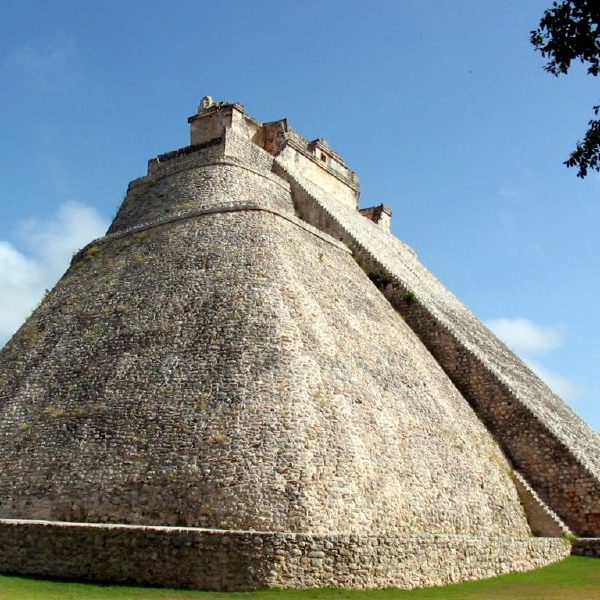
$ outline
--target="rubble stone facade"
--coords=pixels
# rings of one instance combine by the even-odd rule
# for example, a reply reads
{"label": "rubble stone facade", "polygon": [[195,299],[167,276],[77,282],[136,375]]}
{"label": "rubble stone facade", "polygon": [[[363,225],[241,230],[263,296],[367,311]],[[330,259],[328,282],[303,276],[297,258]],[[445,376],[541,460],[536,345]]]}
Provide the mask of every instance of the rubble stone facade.
{"label": "rubble stone facade", "polygon": [[356,588],[433,585],[534,568],[565,557],[571,548],[558,535],[600,535],[600,442],[595,434],[417,261],[416,253],[389,233],[390,210],[383,206],[358,212],[359,180],[324,140],[306,141],[283,121],[261,124],[247,115],[240,104],[217,103],[207,96],[191,119],[191,145],[150,160],[147,175],[131,182],[126,197],[106,236],[89,244],[75,256],[69,270],[0,354],[0,571],[214,589],[335,585]]}

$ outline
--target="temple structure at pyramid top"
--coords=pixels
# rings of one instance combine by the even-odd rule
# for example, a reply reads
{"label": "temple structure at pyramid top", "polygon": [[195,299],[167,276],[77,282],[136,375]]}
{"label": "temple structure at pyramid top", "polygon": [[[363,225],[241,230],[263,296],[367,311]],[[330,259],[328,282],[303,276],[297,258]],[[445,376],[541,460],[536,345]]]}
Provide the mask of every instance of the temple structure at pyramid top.
{"label": "temple structure at pyramid top", "polygon": [[347,166],[341,156],[336,153],[325,140],[319,139],[308,141],[288,126],[287,118],[267,123],[260,123],[245,114],[243,106],[239,104],[231,104],[216,102],[207,96],[202,99],[197,114],[187,119],[191,126],[191,143],[193,147],[213,142],[223,132],[236,134],[247,138],[273,155],[288,157],[297,162],[303,157],[302,166],[304,174],[316,183],[320,183],[328,191],[354,208],[358,207],[359,187],[358,177]]}
{"label": "temple structure at pyramid top", "polygon": [[359,180],[325,140],[306,140],[283,120],[261,123],[246,114],[241,104],[218,102],[207,96],[190,119],[191,144],[150,160],[147,175],[134,180],[107,234],[82,248],[61,280],[0,353],[0,571],[221,590],[269,587],[419,587],[531,569],[563,558],[572,551],[600,554],[600,438],[418,261],[416,253],[390,233],[391,210],[383,204],[359,209]]}

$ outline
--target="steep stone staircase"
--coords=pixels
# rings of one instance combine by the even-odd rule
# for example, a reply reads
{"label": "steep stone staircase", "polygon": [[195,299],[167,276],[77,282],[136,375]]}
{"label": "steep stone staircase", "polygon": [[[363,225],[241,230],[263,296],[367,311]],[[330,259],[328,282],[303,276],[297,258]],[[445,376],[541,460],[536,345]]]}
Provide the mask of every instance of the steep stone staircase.
{"label": "steep stone staircase", "polygon": [[600,534],[600,512],[593,512],[600,504],[600,438],[517,357],[498,339],[420,263],[411,249],[348,206],[344,205],[276,158],[273,170],[290,184],[298,213],[304,220],[348,245],[359,263],[388,300],[420,338],[495,437],[519,473],[515,478],[527,503],[537,516],[535,521],[542,530],[564,536],[571,528],[577,535],[590,537]]}

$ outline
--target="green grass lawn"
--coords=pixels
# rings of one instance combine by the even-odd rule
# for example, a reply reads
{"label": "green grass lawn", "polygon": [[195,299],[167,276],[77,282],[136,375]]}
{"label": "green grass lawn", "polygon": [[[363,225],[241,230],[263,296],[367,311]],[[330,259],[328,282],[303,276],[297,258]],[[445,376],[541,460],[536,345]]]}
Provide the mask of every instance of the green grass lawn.
{"label": "green grass lawn", "polygon": [[234,600],[439,600],[563,600],[600,600],[600,559],[573,556],[560,563],[528,573],[508,575],[482,581],[421,590],[407,591],[392,589],[360,592],[334,589],[290,590],[274,590],[240,593],[184,591],[123,586],[111,586],[54,581],[13,576],[0,576],[0,600]]}

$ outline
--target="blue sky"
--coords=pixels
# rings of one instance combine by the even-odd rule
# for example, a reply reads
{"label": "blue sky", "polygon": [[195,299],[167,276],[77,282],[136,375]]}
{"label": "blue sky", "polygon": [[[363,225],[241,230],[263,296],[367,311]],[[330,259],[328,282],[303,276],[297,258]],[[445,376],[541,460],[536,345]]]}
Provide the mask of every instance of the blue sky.
{"label": "blue sky", "polygon": [[189,143],[187,121],[203,95],[244,103],[248,112],[264,122],[284,117],[306,138],[325,137],[361,177],[363,206],[384,202],[394,209],[394,233],[415,248],[426,265],[510,344],[596,429],[600,429],[599,269],[600,179],[595,173],[582,182],[561,164],[582,134],[600,95],[597,82],[578,67],[568,77],[556,78],[543,71],[543,60],[531,47],[527,38],[551,0],[497,0],[453,2],[442,0],[201,1],[72,1],[38,2],[5,0],[0,41],[0,345],[4,342],[64,270],[73,251],[104,230],[121,202],[129,180],[144,174],[148,158]]}

